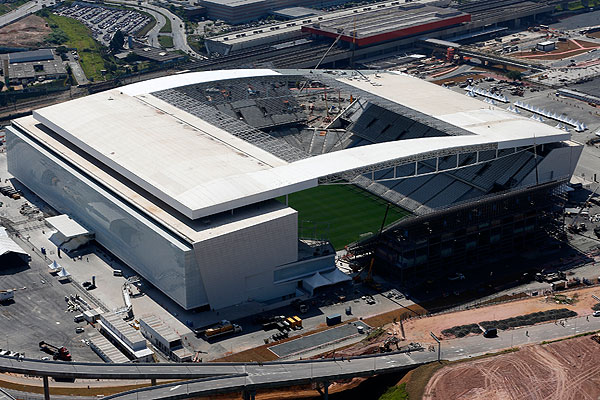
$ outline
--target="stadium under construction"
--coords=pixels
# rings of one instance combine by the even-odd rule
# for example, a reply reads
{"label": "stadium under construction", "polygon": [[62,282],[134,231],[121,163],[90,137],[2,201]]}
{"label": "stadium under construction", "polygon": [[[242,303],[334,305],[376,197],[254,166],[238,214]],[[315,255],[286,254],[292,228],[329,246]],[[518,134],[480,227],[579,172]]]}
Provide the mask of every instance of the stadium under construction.
{"label": "stadium under construction", "polygon": [[[14,120],[7,133],[8,171],[57,210],[66,213],[96,235],[94,239],[184,308],[223,308],[246,302],[269,303],[312,292],[316,281],[329,285],[349,278],[334,267],[334,249],[324,237],[307,237],[298,231],[303,210],[290,208],[288,201],[295,193],[330,184],[353,185],[412,214],[365,242],[390,269],[408,275],[431,274],[449,262],[482,262],[504,257],[536,242],[534,238],[553,234],[553,222],[561,205],[561,190],[572,175],[583,147],[568,132],[407,75],[393,72],[277,70],[216,71],[181,74],[138,83],[34,111],[33,115]],[[318,273],[325,279],[312,279]]]}

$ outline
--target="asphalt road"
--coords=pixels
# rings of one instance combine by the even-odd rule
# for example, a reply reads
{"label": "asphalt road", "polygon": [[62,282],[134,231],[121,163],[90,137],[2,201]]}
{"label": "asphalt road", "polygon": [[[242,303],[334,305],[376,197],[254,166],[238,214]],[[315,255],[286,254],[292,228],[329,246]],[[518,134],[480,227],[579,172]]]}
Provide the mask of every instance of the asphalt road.
{"label": "asphalt road", "polygon": [[54,0],[34,0],[36,1],[31,1],[24,4],[19,8],[8,13],[0,16],[0,27],[8,25],[18,20],[36,12],[42,9],[42,5],[50,6],[54,4]]}
{"label": "asphalt road", "polygon": [[[179,382],[147,388],[137,391],[126,392],[107,398],[124,399],[137,398],[141,393],[144,399],[171,399],[272,387],[288,386],[319,381],[328,381],[356,376],[365,376],[393,372],[437,359],[437,352],[423,351],[410,353],[393,353],[348,359],[332,359],[259,364],[253,363],[157,364],[114,364],[46,362],[27,359],[19,362],[13,358],[0,357],[0,371],[40,375],[109,379],[149,379],[153,378],[178,379],[205,378],[185,383]],[[600,319],[590,316],[565,320],[563,324],[557,323],[550,323],[504,331],[500,331],[497,338],[485,338],[480,335],[446,341],[442,341],[441,359],[455,360],[467,358],[512,347],[565,337],[589,331],[600,330]]]}
{"label": "asphalt road", "polygon": [[75,59],[73,54],[69,52],[68,54],[67,52],[68,60],[67,62],[71,69],[74,77],[78,85],[83,85],[89,83],[81,66],[77,60]]}
{"label": "asphalt road", "polygon": [[[243,372],[239,375],[193,381],[184,384],[180,383],[163,385],[151,387],[147,390],[126,392],[118,395],[105,397],[105,399],[136,399],[141,396],[145,399],[168,399],[187,398],[198,395],[205,395],[229,392],[237,392],[262,388],[270,388],[304,384],[317,381],[329,381],[360,376],[370,376],[378,374],[394,372],[409,368],[418,363],[405,354],[389,354],[381,356],[377,355],[362,358],[331,360],[316,362],[280,364],[248,365],[243,367]],[[420,354],[426,355],[427,361],[433,361],[437,355],[429,352]]]}
{"label": "asphalt road", "polygon": [[[145,399],[180,399],[195,396],[231,392],[249,391],[262,388],[268,388],[339,379],[344,377],[365,376],[396,371],[419,364],[437,360],[437,352],[424,351],[407,354],[392,354],[347,360],[339,360],[324,362],[280,364],[246,365],[240,375],[205,379],[184,383],[176,383],[157,386],[107,397],[107,399],[127,400],[137,398],[141,395]],[[500,332],[497,338],[485,338],[481,335],[442,342],[441,359],[458,360],[517,346],[536,343],[574,335],[581,333],[600,329],[600,318],[590,317],[572,318],[561,323],[549,323]]]}
{"label": "asphalt road", "polygon": [[160,47],[160,44],[158,40],[158,35],[161,28],[166,24],[166,20],[165,16],[160,13],[150,9],[145,9],[145,11],[152,15],[155,18],[156,22],[155,26],[148,32],[148,42],[150,46],[155,47]]}

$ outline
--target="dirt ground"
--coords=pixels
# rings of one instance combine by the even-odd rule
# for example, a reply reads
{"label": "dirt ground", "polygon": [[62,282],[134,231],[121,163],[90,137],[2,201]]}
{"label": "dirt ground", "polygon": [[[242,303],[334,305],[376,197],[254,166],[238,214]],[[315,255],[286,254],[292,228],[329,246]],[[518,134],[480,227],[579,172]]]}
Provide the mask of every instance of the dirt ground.
{"label": "dirt ground", "polygon": [[431,343],[430,331],[440,335],[442,330],[455,326],[481,322],[487,320],[498,320],[541,311],[558,308],[567,308],[576,312],[581,316],[589,315],[593,312],[591,307],[598,302],[592,298],[591,294],[600,295],[600,287],[589,287],[561,293],[570,296],[577,294],[578,299],[573,305],[557,304],[549,298],[543,296],[533,297],[506,303],[451,313],[438,315],[430,317],[415,318],[402,322],[407,342]]}
{"label": "dirt ground", "polygon": [[600,345],[587,336],[543,345],[536,345],[524,348],[516,352],[478,360],[451,364],[437,371],[427,385],[423,398],[430,400],[461,399],[461,400],[480,399],[576,400],[583,399],[598,399],[600,395]]}
{"label": "dirt ground", "polygon": [[522,58],[527,58],[533,60],[559,60],[569,58],[586,52],[592,49],[600,47],[597,43],[580,40],[575,40],[571,39],[564,42],[557,42],[555,51],[545,52],[538,51],[534,53],[532,52],[525,52],[513,53],[514,56]]}
{"label": "dirt ground", "polygon": [[48,27],[44,19],[35,15],[31,15],[12,24],[6,26],[0,29],[0,46],[13,47],[36,47],[42,45],[46,36],[52,31],[50,27]]}

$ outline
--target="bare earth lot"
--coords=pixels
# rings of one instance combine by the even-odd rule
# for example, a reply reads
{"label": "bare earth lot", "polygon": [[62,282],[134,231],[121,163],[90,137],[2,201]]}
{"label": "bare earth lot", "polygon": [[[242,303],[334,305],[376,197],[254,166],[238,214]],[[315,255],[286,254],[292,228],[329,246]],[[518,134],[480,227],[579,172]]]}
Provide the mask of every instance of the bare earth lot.
{"label": "bare earth lot", "polygon": [[588,336],[549,344],[529,346],[516,352],[478,360],[454,364],[444,367],[435,373],[425,388],[424,399],[434,400],[457,399],[465,400],[476,399],[494,399],[563,400],[596,399],[600,397],[600,345]]}
{"label": "bare earth lot", "polygon": [[13,47],[34,47],[39,46],[44,42],[44,38],[52,31],[47,25],[43,18],[33,15],[27,17],[12,24],[6,26],[0,29],[0,46]]}
{"label": "bare earth lot", "polygon": [[478,323],[487,320],[497,320],[558,308],[567,308],[576,312],[581,316],[590,315],[592,311],[591,307],[598,302],[590,295],[600,295],[600,287],[588,287],[562,293],[568,296],[573,296],[577,293],[578,300],[572,305],[557,304],[551,299],[543,296],[528,298],[512,302],[447,314],[443,314],[421,318],[414,318],[404,322],[405,335],[408,342],[413,341],[423,343],[428,343],[432,342],[429,331],[441,336],[441,331],[454,326]]}

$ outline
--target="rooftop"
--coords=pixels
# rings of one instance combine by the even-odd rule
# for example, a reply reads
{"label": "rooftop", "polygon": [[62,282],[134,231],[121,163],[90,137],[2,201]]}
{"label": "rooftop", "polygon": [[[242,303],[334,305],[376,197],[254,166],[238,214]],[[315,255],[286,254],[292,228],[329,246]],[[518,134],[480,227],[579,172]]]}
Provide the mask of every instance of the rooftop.
{"label": "rooftop", "polygon": [[327,14],[320,10],[304,7],[286,7],[288,8],[283,8],[272,11],[271,13],[275,15],[280,16],[291,19],[296,18],[301,18],[316,15],[322,15]]}
{"label": "rooftop", "polygon": [[54,59],[54,55],[52,49],[40,49],[36,50],[10,53],[7,56],[11,63],[31,62],[36,61],[43,61],[50,60]]}
{"label": "rooftop", "polygon": [[[259,76],[271,76],[288,72],[264,70],[231,70],[183,74],[142,82],[38,110],[33,116],[16,120],[15,124],[24,127],[36,137],[106,185],[130,200],[141,209],[164,221],[176,230],[195,240],[233,228],[238,224],[293,212],[284,206],[267,203],[262,211],[248,209],[236,217],[211,217],[230,210],[237,209],[317,185],[318,178],[433,151],[466,146],[493,145],[499,149],[569,140],[570,134],[410,76],[393,73],[352,77],[347,74],[326,76],[336,84],[355,89],[355,94],[365,93],[429,116],[431,120],[465,131],[462,135],[423,138],[355,147],[291,162],[287,162],[231,134],[216,122],[210,123],[151,95],[156,91],[220,79],[246,78],[250,81]],[[196,222],[176,216],[176,211],[193,220],[211,216],[210,224]],[[36,120],[54,131],[56,136],[36,126]],[[244,212],[251,219],[239,219]],[[141,188],[137,191],[127,180]]]}
{"label": "rooftop", "polygon": [[142,47],[140,48],[136,48],[132,51],[137,55],[144,58],[159,62],[164,62],[171,61],[184,58],[185,55],[172,51],[167,51],[163,49],[159,48],[149,47]]}
{"label": "rooftop", "polygon": [[250,4],[261,3],[266,3],[269,1],[265,0],[202,0],[201,5],[205,5],[206,3],[213,4],[230,7],[240,7],[245,6]]}
{"label": "rooftop", "polygon": [[9,63],[9,77],[19,79],[33,79],[37,77],[56,76],[66,75],[66,69],[61,59],[57,56],[49,60],[35,61],[24,61],[17,63]]}
{"label": "rooftop", "polygon": [[140,318],[140,322],[142,322],[149,326],[158,334],[165,340],[170,343],[177,341],[181,339],[179,335],[169,326],[167,325],[155,315],[147,315]]}
{"label": "rooftop", "polygon": [[94,346],[108,359],[107,362],[118,363],[127,363],[131,361],[119,350],[106,338],[100,333],[96,333],[89,337],[92,346]]}
{"label": "rooftop", "polygon": [[373,9],[361,14],[359,18],[352,15],[315,23],[306,26],[303,30],[328,33],[336,36],[341,35],[342,40],[355,40],[360,43],[361,39],[398,32],[405,36],[428,31],[447,25],[471,20],[469,14],[450,8],[443,8],[418,4]]}
{"label": "rooftop", "polygon": [[75,237],[82,235],[87,235],[90,233],[89,231],[67,215],[65,214],[46,218],[46,220],[50,225],[63,234],[66,238]]}

